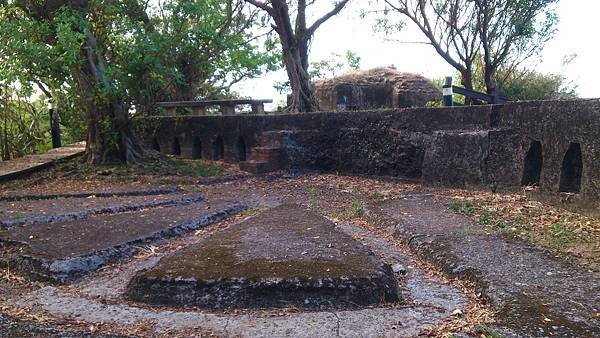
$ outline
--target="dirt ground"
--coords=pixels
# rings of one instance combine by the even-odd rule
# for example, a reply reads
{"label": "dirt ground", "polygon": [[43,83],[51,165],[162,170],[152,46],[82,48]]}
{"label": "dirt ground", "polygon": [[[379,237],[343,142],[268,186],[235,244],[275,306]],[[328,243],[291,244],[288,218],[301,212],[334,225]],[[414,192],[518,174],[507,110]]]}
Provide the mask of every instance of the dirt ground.
{"label": "dirt ground", "polygon": [[[525,240],[529,245],[543,248],[563,260],[590,272],[597,272],[600,266],[600,220],[530,200],[525,192],[507,194],[423,186],[420,182],[386,178],[361,177],[314,173],[280,172],[257,178],[240,172],[234,166],[206,161],[168,160],[132,167],[113,167],[91,168],[74,160],[19,180],[6,182],[0,185],[0,195],[106,191],[177,186],[186,193],[198,193],[209,200],[224,199],[244,202],[251,208],[244,213],[179,239],[150,245],[131,259],[106,267],[74,284],[56,287],[29,281],[5,269],[1,271],[0,298],[2,312],[14,321],[25,320],[27,328],[34,323],[100,336],[109,334],[143,336],[169,335],[195,336],[200,334],[266,336],[284,332],[301,335],[320,330],[333,335],[353,332],[352,321],[372,319],[375,330],[362,333],[387,336],[411,336],[415,335],[446,336],[465,334],[472,336],[495,336],[494,324],[498,319],[496,311],[469,280],[451,277],[426,259],[414,253],[406,242],[368,218],[370,210],[391,200],[411,195],[431,195],[452,199],[446,210],[464,216],[478,223],[484,233]],[[243,311],[235,313],[213,313],[202,310],[180,313],[167,309],[172,315],[156,318],[158,310],[124,302],[118,292],[135,272],[166,254],[174,252],[259,211],[287,203],[294,203],[306,206],[330,219],[346,232],[370,246],[377,254],[406,268],[407,276],[398,276],[408,303],[399,307],[347,309],[327,314],[302,311],[298,309]],[[304,334],[292,329],[300,318],[317,327],[303,326]],[[190,327],[186,316],[192,316],[206,324]],[[116,313],[122,314],[120,321],[107,320]],[[283,327],[292,331],[273,331],[275,327]]]}

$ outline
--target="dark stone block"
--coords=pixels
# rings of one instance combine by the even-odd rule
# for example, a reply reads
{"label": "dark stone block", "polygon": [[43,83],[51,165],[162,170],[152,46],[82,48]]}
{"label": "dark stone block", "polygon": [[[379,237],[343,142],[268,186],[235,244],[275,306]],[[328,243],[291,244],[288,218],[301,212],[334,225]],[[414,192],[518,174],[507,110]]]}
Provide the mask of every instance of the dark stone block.
{"label": "dark stone block", "polygon": [[154,304],[216,308],[249,308],[297,306],[312,308],[333,306],[365,305],[399,301],[399,293],[396,280],[390,266],[379,261],[370,250],[346,234],[335,229],[335,225],[323,217],[303,207],[292,205],[284,205],[267,211],[214,235],[198,244],[164,258],[154,267],[135,276],[127,287],[127,297],[132,300]]}
{"label": "dark stone block", "polygon": [[486,176],[485,160],[488,156],[489,150],[489,132],[485,131],[469,132],[440,132],[434,133],[432,142],[425,155],[423,171],[423,179],[427,182],[455,186],[480,185],[484,183]]}

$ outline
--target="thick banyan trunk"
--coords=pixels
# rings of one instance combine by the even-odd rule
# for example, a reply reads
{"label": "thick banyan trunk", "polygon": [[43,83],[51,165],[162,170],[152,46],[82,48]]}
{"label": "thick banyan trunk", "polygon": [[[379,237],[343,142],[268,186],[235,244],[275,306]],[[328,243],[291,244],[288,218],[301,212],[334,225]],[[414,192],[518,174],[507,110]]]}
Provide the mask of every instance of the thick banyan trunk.
{"label": "thick banyan trunk", "polygon": [[198,82],[197,66],[195,60],[186,60],[181,61],[179,66],[183,76],[184,81],[178,82],[176,85],[176,91],[174,99],[177,101],[192,101],[197,100],[199,95],[197,82]]}
{"label": "thick banyan trunk", "polygon": [[107,76],[103,57],[93,34],[87,29],[86,34],[86,42],[81,54],[85,60],[76,71],[79,86],[86,105],[88,133],[87,138],[87,151],[88,161],[94,164],[99,164],[107,162],[134,162],[139,158],[147,154],[147,151],[134,135],[128,113],[127,105],[119,98],[111,93],[111,83]]}
{"label": "thick banyan trunk", "polygon": [[147,151],[134,135],[128,118],[123,116],[119,108],[115,109],[118,103],[105,103],[97,104],[98,101],[91,98],[85,98],[88,100],[87,107],[88,126],[87,141],[87,157],[89,162],[93,164],[99,164],[109,162],[121,162],[134,163],[140,158],[146,155]]}
{"label": "thick banyan trunk", "polygon": [[308,62],[306,53],[302,53],[302,49],[296,44],[291,46],[284,46],[283,50],[285,63],[292,91],[290,103],[287,109],[293,112],[311,112],[320,110],[313,90],[308,71]]}

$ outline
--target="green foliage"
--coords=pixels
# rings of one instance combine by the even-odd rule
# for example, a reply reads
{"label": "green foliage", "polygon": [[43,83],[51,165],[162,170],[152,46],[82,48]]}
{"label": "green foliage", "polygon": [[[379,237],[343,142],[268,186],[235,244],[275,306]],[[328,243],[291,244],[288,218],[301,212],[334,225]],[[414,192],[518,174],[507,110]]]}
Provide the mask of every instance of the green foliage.
{"label": "green foliage", "polygon": [[497,329],[487,324],[480,324],[475,327],[475,332],[479,333],[481,338],[504,338],[504,336],[497,332]]}
{"label": "green foliage", "polygon": [[373,195],[373,200],[374,204],[379,205],[383,203],[384,199],[381,193],[377,192],[376,191]]}
{"label": "green foliage", "polygon": [[572,229],[568,227],[563,223],[561,221],[550,226],[550,231],[553,236],[558,239],[566,237],[570,237],[573,233],[573,229]]}
{"label": "green foliage", "polygon": [[353,217],[357,218],[362,217],[364,213],[364,209],[362,205],[362,203],[356,193],[353,193],[353,195],[351,201],[351,213]]}
{"label": "green foliage", "polygon": [[[373,31],[377,33],[383,33],[386,35],[391,35],[396,33],[402,30],[405,26],[405,22],[402,20],[394,16],[390,16],[390,10],[385,10],[382,15],[374,18]],[[365,18],[367,16],[367,12],[363,11],[361,14],[361,18]]]}
{"label": "green foliage", "polygon": [[318,195],[318,189],[315,187],[310,186],[307,190],[309,194],[309,208],[313,210],[317,211],[319,210]]}
{"label": "green foliage", "polygon": [[569,82],[563,74],[545,74],[533,70],[521,69],[510,72],[501,69],[498,73],[498,77],[504,80],[498,84],[502,95],[512,100],[543,100],[577,98],[576,86]]}
{"label": "green foliage", "polygon": [[[502,67],[496,72],[495,81],[502,95],[511,100],[544,100],[577,98],[577,86],[567,80],[565,76],[561,74],[543,73],[537,71],[524,68],[506,68]],[[474,64],[474,76],[473,81],[474,89],[480,91],[485,92],[485,80],[483,76],[485,66],[482,59],[478,58]],[[567,67],[575,56],[570,57],[565,60],[563,67]],[[460,73],[457,73],[455,81],[460,84],[461,78]],[[459,95],[454,101],[459,102],[465,98]]]}
{"label": "green foliage", "polygon": [[350,50],[347,50],[345,55],[348,66],[351,70],[359,70],[361,66],[361,62],[362,58],[356,53]]}
{"label": "green foliage", "polygon": [[[120,2],[93,0],[86,9],[71,7],[72,3],[40,2],[10,2],[0,7],[0,90],[4,101],[19,101],[14,104],[4,103],[8,107],[2,111],[13,122],[6,132],[13,156],[19,156],[49,144],[48,125],[42,117],[48,115],[40,95],[51,96],[58,106],[65,142],[84,139],[87,116],[94,108],[119,103],[125,111],[149,111],[156,101],[204,98],[219,98],[232,96],[230,89],[232,85],[244,79],[258,76],[280,66],[279,56],[269,36],[261,37],[268,28],[257,12],[242,2],[232,8],[229,0],[166,1],[153,6],[138,0]],[[86,81],[101,80],[101,85],[91,82],[92,93],[82,87],[82,71],[87,60],[86,31],[94,36],[98,46],[95,50],[103,67],[97,78]],[[36,145],[23,141],[25,129],[14,127],[33,122],[36,131],[31,133]],[[102,119],[99,128],[104,133],[112,133],[123,125]],[[36,111],[25,114],[22,108],[36,104]],[[92,104],[85,100],[86,96],[93,97]]]}
{"label": "green foliage", "polygon": [[494,220],[498,218],[498,216],[497,212],[495,212],[484,209],[481,213],[479,220],[479,223],[486,226],[491,224]]}
{"label": "green foliage", "polygon": [[460,204],[455,202],[453,202],[449,204],[448,208],[452,211],[458,213],[464,214],[470,216],[474,215],[476,210],[476,205],[472,202],[465,202],[464,204]]}
{"label": "green foliage", "polygon": [[453,202],[448,206],[449,210],[450,210],[454,212],[458,212],[460,209],[460,207],[458,203],[454,202]]}
{"label": "green foliage", "polygon": [[329,58],[324,59],[311,63],[310,71],[311,80],[316,81],[324,79],[333,78],[347,72],[360,69],[361,57],[351,50],[347,50],[344,55],[333,53],[330,54]]}
{"label": "green foliage", "polygon": [[27,154],[44,151],[50,148],[48,131],[49,127],[49,122],[43,102],[39,100],[32,102],[26,102],[18,100],[7,100],[11,96],[5,95],[4,100],[4,104],[0,112],[0,149],[2,149],[2,158],[7,159],[23,156]]}
{"label": "green foliage", "polygon": [[127,88],[132,90],[133,102],[141,107],[152,105],[154,101],[169,100],[191,100],[199,98],[227,98],[232,85],[244,79],[259,76],[268,70],[276,69],[279,65],[278,55],[269,42],[254,38],[252,32],[261,29],[260,20],[256,20],[256,13],[242,10],[233,13],[233,18],[228,18],[227,1],[223,0],[197,1],[188,2],[168,1],[163,4],[158,13],[150,11],[149,18],[151,26],[135,26],[134,33],[130,38],[121,34],[111,34],[118,37],[114,42],[123,52],[118,63],[124,65],[122,73]]}

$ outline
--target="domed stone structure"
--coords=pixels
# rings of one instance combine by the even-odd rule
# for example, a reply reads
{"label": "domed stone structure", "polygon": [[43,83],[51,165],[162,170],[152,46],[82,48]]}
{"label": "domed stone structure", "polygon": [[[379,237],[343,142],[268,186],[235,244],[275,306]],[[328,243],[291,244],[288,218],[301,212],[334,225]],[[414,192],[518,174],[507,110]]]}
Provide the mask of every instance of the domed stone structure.
{"label": "domed stone structure", "polygon": [[345,110],[360,110],[390,108],[421,107],[425,106],[428,102],[442,99],[442,93],[431,81],[421,75],[400,72],[391,67],[361,71],[356,71],[336,78],[324,80],[315,83],[315,91],[321,110],[339,110],[337,105],[342,105]]}

